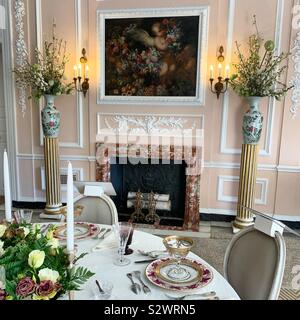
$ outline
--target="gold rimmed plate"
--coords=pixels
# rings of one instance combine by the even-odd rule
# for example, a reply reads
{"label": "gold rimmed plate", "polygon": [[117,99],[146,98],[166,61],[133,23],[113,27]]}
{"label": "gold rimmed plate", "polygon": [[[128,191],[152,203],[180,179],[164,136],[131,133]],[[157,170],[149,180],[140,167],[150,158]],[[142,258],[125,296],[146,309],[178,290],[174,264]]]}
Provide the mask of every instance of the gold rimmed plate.
{"label": "gold rimmed plate", "polygon": [[164,259],[159,259],[149,264],[146,269],[146,276],[149,281],[155,285],[161,288],[173,291],[188,292],[199,289],[207,285],[211,282],[213,278],[213,274],[211,269],[207,266],[203,264],[199,261],[191,259],[181,259],[181,265],[188,269],[188,270],[191,275],[190,279],[176,280],[168,278],[168,271],[170,267],[174,267],[175,260],[171,258],[162,258]]}
{"label": "gold rimmed plate", "polygon": [[174,279],[169,276],[169,271],[176,266],[177,262],[175,259],[170,259],[159,264],[155,270],[156,276],[160,279],[167,282],[175,284],[189,284],[201,281],[203,274],[203,267],[200,265],[191,260],[185,259],[182,260],[180,264],[180,268],[184,268],[187,272],[188,276],[185,278],[179,280],[179,279],[174,280]]}
{"label": "gold rimmed plate", "polygon": [[[75,222],[74,229],[74,238],[78,240],[87,238],[95,236],[100,232],[100,228],[97,225],[89,223],[79,222]],[[60,240],[66,240],[67,238],[67,225],[65,224],[63,225],[58,227],[54,232],[54,237]]]}

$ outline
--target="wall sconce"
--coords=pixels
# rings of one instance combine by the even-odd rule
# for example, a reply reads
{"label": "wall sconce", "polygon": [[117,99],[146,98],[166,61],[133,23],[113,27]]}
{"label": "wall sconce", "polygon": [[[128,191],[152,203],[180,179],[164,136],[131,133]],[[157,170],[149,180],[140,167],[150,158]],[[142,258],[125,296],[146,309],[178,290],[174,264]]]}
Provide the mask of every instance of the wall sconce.
{"label": "wall sconce", "polygon": [[74,65],[74,82],[76,91],[81,92],[83,92],[85,98],[87,93],[89,89],[89,67],[87,64],[88,61],[86,55],[86,51],[84,47],[82,50],[82,56],[80,59],[80,64],[76,65]]}
{"label": "wall sconce", "polygon": [[210,77],[211,91],[217,95],[217,99],[219,99],[220,95],[226,92],[227,91],[230,78],[229,77],[230,69],[229,65],[226,66],[225,71],[225,79],[223,78],[222,73],[222,63],[225,59],[223,54],[224,50],[223,46],[220,46],[219,50],[219,54],[217,58],[218,62],[219,62],[218,67],[218,81],[213,85],[215,79],[214,78],[214,69],[213,65],[211,65],[210,70]]}

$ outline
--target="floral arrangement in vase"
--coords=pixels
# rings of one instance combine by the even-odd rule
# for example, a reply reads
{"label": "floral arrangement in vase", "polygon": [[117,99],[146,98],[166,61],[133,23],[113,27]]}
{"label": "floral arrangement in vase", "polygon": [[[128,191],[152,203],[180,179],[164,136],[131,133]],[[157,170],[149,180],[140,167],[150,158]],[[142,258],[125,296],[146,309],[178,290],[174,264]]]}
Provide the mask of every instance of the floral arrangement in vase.
{"label": "floral arrangement in vase", "polygon": [[[80,290],[80,285],[84,284],[94,274],[87,269],[82,267],[75,267],[70,268],[68,256],[64,247],[59,245],[59,241],[54,236],[55,226],[49,228],[45,235],[37,224],[34,228],[32,225],[11,223],[2,223],[0,226],[0,300],[47,300],[56,299],[70,291]],[[85,256],[84,253],[74,260],[74,264],[81,258]]]}
{"label": "floral arrangement in vase", "polygon": [[59,135],[61,119],[61,113],[56,109],[54,101],[56,96],[67,95],[71,94],[74,88],[74,82],[66,83],[65,69],[69,58],[66,52],[66,41],[57,38],[55,34],[55,24],[53,24],[53,28],[52,41],[44,41],[43,52],[36,48],[35,51],[35,56],[36,62],[31,64],[28,60],[23,66],[21,66],[15,69],[16,79],[17,84],[21,87],[31,89],[31,95],[28,97],[37,100],[39,100],[43,95],[46,101],[46,105],[41,113],[42,124],[44,135],[47,137],[55,138]]}
{"label": "floral arrangement in vase", "polygon": [[[251,96],[256,97],[274,97],[278,100],[284,96],[292,87],[289,87],[280,80],[288,66],[281,63],[289,57],[290,53],[283,53],[277,54],[274,42],[270,40],[265,41],[260,35],[257,25],[256,16],[253,16],[254,21],[253,23],[256,29],[256,33],[251,35],[248,42],[248,51],[249,55],[247,56],[242,53],[240,44],[236,42],[238,62],[233,64],[236,71],[231,77],[230,84],[233,90],[240,96],[247,97]],[[261,56],[262,50],[265,50]]]}
{"label": "floral arrangement in vase", "polygon": [[65,69],[68,62],[69,58],[66,52],[66,41],[57,38],[55,34],[55,25],[53,25],[53,30],[52,41],[44,41],[43,52],[36,48],[35,51],[35,62],[31,63],[28,61],[23,65],[14,70],[16,77],[16,82],[21,86],[32,89],[29,98],[34,98],[38,100],[45,95],[57,96],[67,94],[71,94],[74,87],[74,83],[65,83],[66,79],[65,74]]}
{"label": "floral arrangement in vase", "polygon": [[243,135],[245,144],[258,144],[261,136],[263,124],[263,117],[259,109],[260,100],[264,97],[273,97],[277,100],[281,100],[291,88],[280,80],[288,67],[282,63],[289,58],[290,53],[277,53],[274,42],[271,40],[264,41],[258,30],[256,18],[254,14],[253,23],[257,31],[249,37],[248,46],[248,54],[242,53],[240,44],[236,42],[238,62],[232,64],[237,71],[231,77],[229,83],[234,92],[240,96],[246,98],[250,106],[250,110],[244,115],[243,122]]}

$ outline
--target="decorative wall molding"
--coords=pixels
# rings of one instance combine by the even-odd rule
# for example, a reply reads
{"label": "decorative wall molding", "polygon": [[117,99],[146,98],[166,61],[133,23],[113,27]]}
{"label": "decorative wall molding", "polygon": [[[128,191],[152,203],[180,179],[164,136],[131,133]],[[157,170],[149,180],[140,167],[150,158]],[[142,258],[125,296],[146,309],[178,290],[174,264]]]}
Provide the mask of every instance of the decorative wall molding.
{"label": "decorative wall molding", "polygon": [[[300,166],[275,166],[277,165],[259,164],[258,167],[258,171],[269,171],[273,172],[292,173],[300,173]],[[212,162],[204,162],[204,168],[211,169],[239,169],[241,164],[237,163],[213,162]],[[60,161],[72,161],[93,162],[97,161],[95,156],[71,155],[60,155]],[[44,160],[44,155],[40,154],[19,154],[15,157],[20,160]]]}
{"label": "decorative wall molding", "polygon": [[[83,148],[84,141],[83,134],[83,101],[82,94],[76,93],[77,102],[76,106],[77,122],[77,142],[60,142],[58,146],[65,148]],[[82,22],[81,15],[82,13],[81,0],[74,0],[75,4],[75,21],[76,39],[76,43],[77,61],[79,61],[82,44],[82,28],[81,26]],[[36,0],[36,21],[37,43],[38,50],[42,50],[43,46],[42,18],[42,0]],[[41,111],[44,106],[43,98],[42,100],[41,98],[39,106],[40,132],[40,146],[44,146],[43,135],[41,120]]]}
{"label": "decorative wall molding", "polygon": [[295,118],[297,114],[298,109],[300,105],[300,32],[298,32],[294,41],[294,45],[291,51],[292,53],[292,60],[294,63],[294,74],[291,80],[291,85],[294,85],[294,89],[293,89],[291,98],[292,102],[292,104],[290,108],[290,112],[291,112],[293,118]]}
{"label": "decorative wall molding", "polygon": [[[60,155],[60,161],[80,161],[85,162],[83,161],[90,162],[94,162],[96,161],[96,157],[95,156],[91,156],[73,155]],[[44,155],[40,154],[18,154],[17,157],[18,160],[34,160],[39,161],[44,160]]]}
{"label": "decorative wall molding", "polygon": [[97,113],[97,134],[100,135],[102,129],[109,129],[115,132],[125,131],[132,134],[145,134],[158,133],[162,135],[174,133],[192,131],[198,129],[200,130],[204,128],[204,115],[177,115],[173,116],[165,114],[153,114],[149,115],[145,114],[131,114]]}
{"label": "decorative wall molding", "polygon": [[[239,181],[239,177],[237,176],[220,176],[222,175],[218,176],[217,193],[218,194],[217,199],[219,201],[224,202],[237,203],[238,199],[238,197],[233,195],[225,195],[224,192],[224,185],[226,182],[233,183],[238,183]],[[256,183],[257,185],[261,185],[261,191],[260,198],[256,198],[255,200],[255,204],[260,205],[267,205],[267,199],[268,187],[269,179],[261,178],[257,178]]]}
{"label": "decorative wall molding", "polygon": [[6,131],[6,147],[8,152],[11,177],[11,191],[13,200],[17,199],[19,194],[18,183],[19,176],[18,175],[18,166],[16,158],[17,148],[16,111],[16,107],[17,103],[16,98],[15,83],[13,74],[11,71],[13,67],[13,60],[15,49],[15,45],[13,35],[15,24],[16,13],[18,12],[18,19],[23,17],[23,13],[16,11],[15,7],[10,0],[2,0],[0,4],[4,6],[6,15],[6,30],[0,30],[0,41],[2,48],[2,61],[4,78],[3,76],[4,100],[5,111]]}
{"label": "decorative wall molding", "polygon": [[[76,181],[84,181],[83,170],[83,168],[73,168],[73,175],[77,176],[76,177]],[[45,167],[42,167],[40,168],[41,172],[41,185],[42,191],[45,191],[46,189],[46,180],[45,171]],[[62,175],[66,175],[67,177],[68,172],[68,168],[66,167],[61,167],[60,170],[60,176]]]}
{"label": "decorative wall molding", "polygon": [[[228,120],[230,105],[229,93],[228,92],[224,95],[223,104],[221,132],[220,154],[231,154],[237,155],[241,154],[241,148],[231,148],[227,147]],[[263,149],[261,149],[259,155],[268,157],[271,156],[272,140],[272,136],[274,124],[276,98],[269,98],[268,107],[268,114],[265,125],[266,131],[264,145]],[[279,52],[280,51],[281,45],[281,38],[283,23],[284,4],[284,0],[277,0],[276,15],[276,19],[275,34],[274,38],[275,46]],[[232,53],[233,35],[234,29],[236,0],[229,0],[229,6],[227,40],[227,48],[228,56],[231,57]]]}
{"label": "decorative wall molding", "polygon": [[[14,0],[14,13],[15,23],[16,39],[15,43],[16,57],[15,59],[16,63],[16,67],[23,67],[26,63],[28,55],[27,47],[25,39],[24,22],[23,20],[26,13],[24,0]],[[27,98],[26,89],[23,85],[18,85],[18,104],[20,107],[23,114],[26,112],[27,103],[26,105]]]}
{"label": "decorative wall molding", "polygon": [[[166,8],[121,9],[115,10],[97,10],[98,62],[99,60],[98,73],[97,104],[121,104],[155,105],[183,106],[181,105],[204,106],[205,104],[206,74],[206,65],[208,34],[208,26],[209,6],[197,6],[199,7]],[[165,16],[199,16],[199,26],[200,26],[198,58],[196,90],[196,97],[163,97],[156,96],[152,97],[140,96],[109,96],[105,95],[105,55],[103,54],[105,51],[105,19],[129,18],[150,17],[163,17]]]}
{"label": "decorative wall molding", "polygon": [[[205,214],[224,215],[232,216],[236,216],[236,210],[225,209],[213,208],[200,208],[200,212]],[[268,212],[264,212],[264,213],[269,215],[278,220],[283,221],[297,222],[300,221],[300,220],[299,216],[285,215],[283,213],[279,214],[275,214]]]}

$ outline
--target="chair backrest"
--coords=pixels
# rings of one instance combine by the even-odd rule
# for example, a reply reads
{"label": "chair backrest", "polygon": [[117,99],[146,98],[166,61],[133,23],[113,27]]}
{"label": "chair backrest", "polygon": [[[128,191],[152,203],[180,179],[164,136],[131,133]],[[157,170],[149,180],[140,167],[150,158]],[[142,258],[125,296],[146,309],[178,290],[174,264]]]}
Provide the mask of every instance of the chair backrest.
{"label": "chair backrest", "polygon": [[76,221],[81,221],[99,224],[103,224],[112,225],[118,222],[118,217],[117,210],[114,203],[109,196],[104,194],[99,197],[83,197],[77,201],[74,205],[76,206],[78,205],[82,206],[82,211],[80,216],[75,218]]}
{"label": "chair backrest", "polygon": [[225,254],[224,265],[224,271],[225,277],[238,294],[242,300],[277,300],[279,295],[285,267],[286,251],[285,241],[280,233],[276,233],[275,239],[251,227],[241,231],[234,236],[227,249]]}

